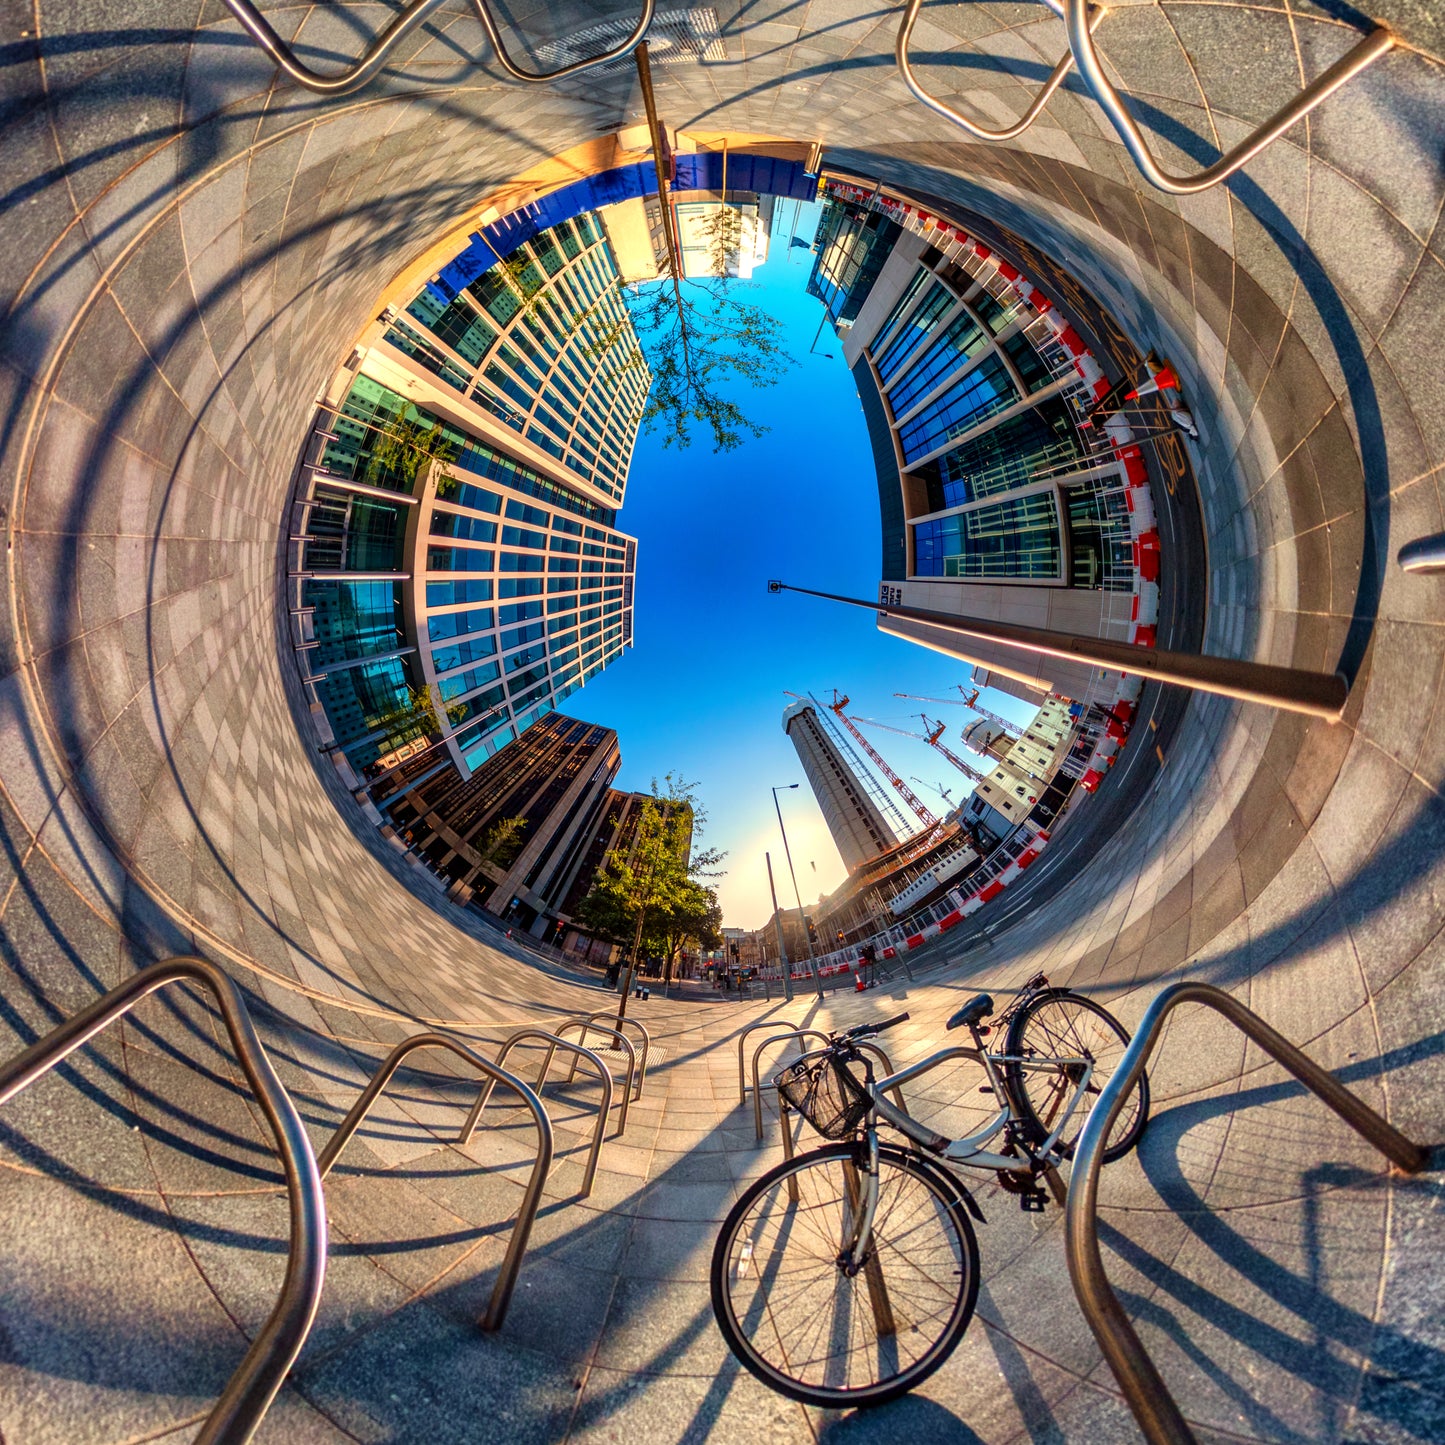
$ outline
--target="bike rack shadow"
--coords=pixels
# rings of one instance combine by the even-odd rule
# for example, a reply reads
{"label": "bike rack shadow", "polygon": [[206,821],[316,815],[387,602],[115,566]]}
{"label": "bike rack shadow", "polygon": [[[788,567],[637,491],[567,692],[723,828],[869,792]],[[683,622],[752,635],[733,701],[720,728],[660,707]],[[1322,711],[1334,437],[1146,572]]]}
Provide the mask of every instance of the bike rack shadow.
{"label": "bike rack shadow", "polygon": [[[497,1066],[455,1039],[439,1033],[422,1033],[410,1037],[397,1045],[378,1068],[323,1151],[318,1162],[319,1176],[324,1179],[407,1055],[424,1048],[447,1049],[494,1084],[500,1082],[513,1090],[532,1113],[538,1136],[537,1151],[505,1255],[487,1309],[479,1324],[487,1332],[498,1330],[504,1321],[553,1157],[553,1136],[550,1120],[537,1094],[518,1078]],[[463,1137],[469,1137],[471,1129],[466,1127]]]}
{"label": "bike rack shadow", "polygon": [[1119,1065],[1090,1112],[1076,1146],[1066,1203],[1066,1250],[1070,1276],[1081,1309],[1145,1438],[1153,1445],[1197,1445],[1196,1438],[1134,1328],[1105,1272],[1098,1238],[1097,1189],[1107,1135],[1154,1050],[1168,1015],[1183,1003],[1199,1003],[1216,1011],[1254,1042],[1406,1174],[1420,1173],[1428,1164],[1432,1151],[1410,1140],[1233,996],[1210,984],[1183,982],[1162,990],[1151,1003]]}
{"label": "bike rack shadow", "polygon": [[321,1298],[327,1255],[327,1221],[321,1181],[326,1169],[318,1165],[299,1114],[265,1052],[238,987],[226,973],[205,959],[182,955],[147,966],[49,1032],[0,1069],[0,1104],[10,1100],[150,995],[175,982],[199,983],[214,996],[239,1062],[272,1131],[285,1174],[290,1213],[290,1241],[285,1276],[278,1301],[195,1438],[198,1445],[246,1445],[261,1422],[307,1338]]}
{"label": "bike rack shadow", "polygon": [[[525,1027],[512,1032],[502,1045],[495,1059],[497,1070],[503,1070],[509,1054],[517,1044],[530,1040],[546,1042],[550,1047],[534,1089],[539,1098],[552,1059],[558,1047],[573,1053],[575,1061],[578,1057],[593,1065],[602,1087],[602,1094],[580,1194],[581,1199],[588,1197],[592,1190],[613,1096],[613,1083],[610,1070],[595,1052],[537,1027]],[[468,1116],[456,1141],[460,1145],[468,1143],[495,1088],[496,1078],[489,1078]],[[627,1095],[625,1090],[622,1104],[623,1112],[618,1131],[619,1136],[625,1131]]]}

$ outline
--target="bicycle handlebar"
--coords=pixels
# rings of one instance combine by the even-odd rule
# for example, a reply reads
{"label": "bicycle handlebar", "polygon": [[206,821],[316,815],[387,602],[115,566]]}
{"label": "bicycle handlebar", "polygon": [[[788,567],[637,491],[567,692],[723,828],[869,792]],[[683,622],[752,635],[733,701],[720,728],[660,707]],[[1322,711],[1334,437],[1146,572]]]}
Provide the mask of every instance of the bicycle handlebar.
{"label": "bicycle handlebar", "polygon": [[855,1040],[874,1036],[909,1019],[910,1014],[906,1012],[877,1023],[868,1023],[857,1026],[843,1033],[840,1037],[849,1040]]}

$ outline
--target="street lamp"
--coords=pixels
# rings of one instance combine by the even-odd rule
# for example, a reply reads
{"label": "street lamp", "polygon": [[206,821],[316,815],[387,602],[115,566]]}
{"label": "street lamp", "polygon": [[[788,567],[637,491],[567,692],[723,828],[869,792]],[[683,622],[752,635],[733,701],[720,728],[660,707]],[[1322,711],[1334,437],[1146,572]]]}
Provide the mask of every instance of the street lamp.
{"label": "street lamp", "polygon": [[[795,783],[790,785],[780,785],[772,788],[775,807],[784,844],[786,857],[794,888],[801,924],[806,935],[807,927],[795,874],[777,795],[781,790],[796,790],[800,785]],[[811,939],[807,939],[809,963],[815,985],[820,999],[824,996],[814,957]]]}
{"label": "street lamp", "polygon": [[[824,323],[830,319],[828,311],[825,305],[823,317],[820,320],[819,326],[816,332],[809,350],[809,354],[815,354],[815,348],[820,337]],[[833,354],[829,353],[823,353],[824,359],[833,359]],[[791,786],[796,787],[796,784]]]}

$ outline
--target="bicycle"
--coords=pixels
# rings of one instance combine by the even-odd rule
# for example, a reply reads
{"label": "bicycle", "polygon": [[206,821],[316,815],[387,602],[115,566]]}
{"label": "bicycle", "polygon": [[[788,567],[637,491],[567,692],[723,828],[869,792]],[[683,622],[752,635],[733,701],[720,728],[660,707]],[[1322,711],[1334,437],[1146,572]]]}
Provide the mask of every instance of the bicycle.
{"label": "bicycle", "polygon": [[[942,1365],[961,1340],[975,1308],[980,1258],[972,1220],[986,1221],[971,1191],[946,1165],[991,1170],[1027,1212],[1045,1209],[1044,1178],[1062,1203],[1058,1165],[1071,1157],[1088,1113],[1129,1044],[1129,1035],[1107,1009],[1037,974],[991,1024],[994,1002],[986,993],[971,999],[950,1018],[946,1028],[968,1027],[974,1047],[951,1047],[880,1080],[856,1045],[908,1019],[908,1014],[830,1035],[828,1045],[805,1053],[774,1080],[784,1106],[797,1112],[830,1143],[787,1160],[757,1178],[728,1214],[717,1239],[709,1272],[714,1314],[731,1351],[752,1374],[785,1396],[826,1409],[879,1405],[914,1388]],[[884,1097],[885,1093],[956,1057],[980,1063],[1001,1108],[985,1126],[957,1140],[945,1138]],[[1143,1075],[1110,1132],[1105,1161],[1119,1159],[1137,1144],[1149,1116],[1149,1084]],[[879,1142],[880,1122],[905,1136],[907,1146]],[[1003,1052],[989,1052],[983,1038],[1006,1027]],[[998,1151],[985,1148],[1002,1135]]]}

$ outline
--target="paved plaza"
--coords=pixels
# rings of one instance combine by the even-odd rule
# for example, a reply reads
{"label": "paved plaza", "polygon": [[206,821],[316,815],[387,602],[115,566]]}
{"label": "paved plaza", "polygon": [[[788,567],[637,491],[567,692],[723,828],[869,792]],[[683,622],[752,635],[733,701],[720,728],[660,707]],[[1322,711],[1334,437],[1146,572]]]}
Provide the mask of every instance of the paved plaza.
{"label": "paved plaza", "polygon": [[[958,999],[982,987],[1002,997],[1038,968],[1099,998],[1132,1026],[1159,987],[1186,976],[1227,987],[1426,1145],[1444,1135],[1445,582],[1395,565],[1400,545],[1444,530],[1445,383],[1435,357],[1445,302],[1443,28],[1437,6],[1402,0],[1379,6],[1406,42],[1225,187],[1177,200],[1147,187],[1098,110],[1071,82],[1018,143],[979,146],[910,100],[891,64],[897,13],[842,0],[717,7],[726,59],[657,68],[658,105],[673,126],[822,140],[828,162],[1008,227],[1179,369],[1202,434],[1194,457],[1208,566],[1204,650],[1350,674],[1351,703],[1337,725],[1216,699],[1191,701],[1110,836],[925,956],[917,984],[815,1006],[714,999],[634,1003],[665,1052],[585,1201],[577,1198],[594,1090],[549,1088],[561,1151],[504,1329],[477,1331],[530,1155],[527,1127],[512,1107],[461,1150],[446,1142],[472,1094],[447,1071],[406,1074],[331,1175],[329,1279],[317,1326],[259,1438],[276,1441],[761,1440],[1127,1441],[1138,1438],[1067,1283],[1058,1210],[1029,1216],[985,1182],[979,1317],[946,1367],[911,1398],[868,1415],[830,1419],[772,1395],[732,1363],[711,1321],[704,1271],[718,1217],[782,1146],[771,1113],[760,1145],[737,1097],[736,1032],[764,1015],[843,1025],[906,1006],[912,1020],[885,1041],[900,1065],[931,1050]],[[9,11],[0,174],[0,495],[6,623],[0,631],[0,1050],[6,1057],[152,959],[200,951],[235,977],[319,1147],[387,1047],[424,1027],[481,1040],[606,1003],[592,981],[512,946],[459,910],[372,829],[316,751],[289,649],[281,584],[287,499],[312,404],[398,270],[531,164],[640,119],[629,69],[528,89],[502,75],[468,6],[444,7],[373,90],[333,101],[286,88],[220,5],[151,0],[124,13],[49,0]],[[1436,1441],[1445,1436],[1441,1175],[1399,1178],[1224,1024],[1188,1011],[1171,1022],[1153,1069],[1156,1112],[1140,1153],[1105,1172],[1104,1254],[1127,1309],[1202,1440]],[[207,1006],[172,990],[0,1110],[0,1434],[7,1445],[190,1440],[273,1300],[284,1263],[285,1211],[260,1119]],[[1140,3],[1111,10],[1099,39],[1172,165],[1197,165],[1257,124],[1357,38],[1345,6]],[[998,124],[1062,53],[1061,28],[1042,5],[928,6],[914,44]],[[379,6],[267,7],[318,63],[357,52]],[[977,1081],[939,1076],[914,1102],[949,1128],[978,1106]],[[569,34],[597,8],[517,9],[517,24]]]}

